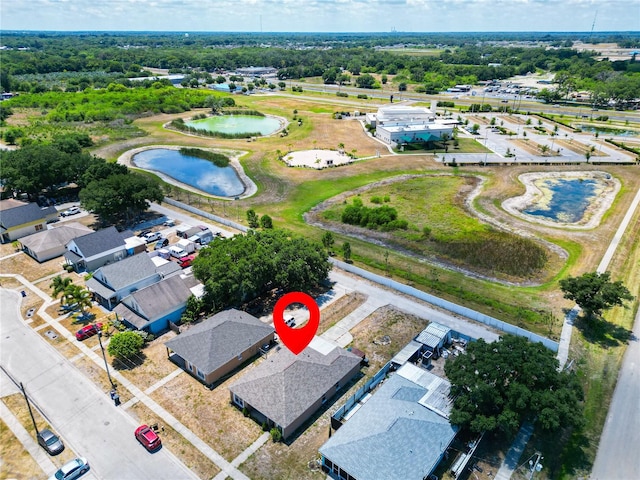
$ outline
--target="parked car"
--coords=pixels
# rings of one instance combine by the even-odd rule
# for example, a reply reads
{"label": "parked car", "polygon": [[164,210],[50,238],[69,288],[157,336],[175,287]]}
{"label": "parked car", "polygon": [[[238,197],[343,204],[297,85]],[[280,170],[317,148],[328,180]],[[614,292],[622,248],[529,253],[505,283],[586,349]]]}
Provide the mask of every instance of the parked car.
{"label": "parked car", "polygon": [[135,431],[135,437],[147,450],[151,452],[161,447],[162,443],[160,438],[153,429],[152,429],[147,425],[140,425]]}
{"label": "parked car", "polygon": [[178,263],[182,268],[186,268],[190,266],[195,258],[195,255],[187,255],[187,256],[180,258]]}
{"label": "parked car", "polygon": [[169,247],[169,252],[171,256],[176,258],[179,259],[189,254],[187,252],[179,246],[174,245]]}
{"label": "parked car", "polygon": [[37,440],[39,445],[46,451],[51,455],[56,455],[60,453],[64,450],[64,445],[60,438],[48,429],[44,429],[39,432],[37,436]]}
{"label": "parked car", "polygon": [[154,247],[154,250],[158,250],[163,248],[167,246],[169,244],[169,240],[166,238],[161,238],[163,237],[159,238]]}
{"label": "parked car", "polygon": [[159,232],[149,232],[142,237],[146,242],[147,243],[151,243],[158,240],[162,238],[162,234]]}
{"label": "parked car", "polygon": [[76,458],[62,466],[49,480],[71,480],[75,479],[79,477],[88,471],[90,467],[86,458],[79,457],[81,458]]}
{"label": "parked car", "polygon": [[65,210],[59,214],[63,217],[70,216],[77,214],[79,214],[81,211],[79,207],[70,207],[69,209]]}
{"label": "parked car", "polygon": [[98,333],[98,332],[102,327],[102,323],[97,323],[95,324],[90,324],[83,327],[76,332],[76,339],[80,341],[88,338]]}
{"label": "parked car", "polygon": [[146,230],[142,230],[138,235],[138,237],[144,238],[144,237],[153,232],[149,229],[144,229]]}
{"label": "parked car", "polygon": [[175,226],[176,223],[174,219],[168,218],[164,223],[163,221],[163,225],[169,227]]}

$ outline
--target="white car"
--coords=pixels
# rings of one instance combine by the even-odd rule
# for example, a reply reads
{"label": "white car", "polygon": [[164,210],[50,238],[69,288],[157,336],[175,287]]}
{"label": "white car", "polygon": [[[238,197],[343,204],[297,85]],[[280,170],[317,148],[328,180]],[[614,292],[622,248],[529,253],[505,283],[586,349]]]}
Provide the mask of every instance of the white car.
{"label": "white car", "polygon": [[90,467],[86,458],[79,457],[72,460],[61,467],[54,475],[49,478],[49,480],[72,480],[77,478],[81,476],[88,471]]}
{"label": "white car", "polygon": [[61,212],[61,216],[65,217],[67,216],[71,216],[77,214],[79,214],[81,211],[79,207],[75,206]]}
{"label": "white car", "polygon": [[142,237],[147,243],[149,243],[154,242],[159,240],[162,238],[162,234],[159,232],[151,232],[146,234]]}

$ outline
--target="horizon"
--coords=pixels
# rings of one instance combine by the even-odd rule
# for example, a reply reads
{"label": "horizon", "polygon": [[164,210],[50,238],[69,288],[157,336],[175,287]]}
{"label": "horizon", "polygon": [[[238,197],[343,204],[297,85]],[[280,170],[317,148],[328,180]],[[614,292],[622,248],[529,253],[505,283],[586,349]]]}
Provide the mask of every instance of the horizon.
{"label": "horizon", "polygon": [[[501,32],[505,33],[624,32],[640,31],[640,4],[635,0],[612,0],[604,4],[599,0],[370,0],[245,0],[218,0],[214,3],[197,0],[103,0],[99,1],[77,0],[73,2],[56,0],[17,0],[0,3],[1,31],[32,32],[136,32],[307,33],[407,33],[473,33]],[[83,30],[76,30],[78,25],[84,26]]]}

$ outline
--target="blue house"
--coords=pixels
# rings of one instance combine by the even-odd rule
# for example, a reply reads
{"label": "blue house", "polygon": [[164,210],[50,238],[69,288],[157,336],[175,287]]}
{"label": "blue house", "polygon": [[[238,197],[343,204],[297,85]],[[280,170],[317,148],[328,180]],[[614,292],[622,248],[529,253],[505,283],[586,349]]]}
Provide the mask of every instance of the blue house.
{"label": "blue house", "polygon": [[117,318],[133,328],[146,331],[155,335],[168,329],[170,322],[178,322],[180,318],[186,309],[188,298],[193,294],[197,296],[201,293],[201,284],[192,276],[175,275],[164,279],[159,282],[134,292],[127,296],[114,308]]}

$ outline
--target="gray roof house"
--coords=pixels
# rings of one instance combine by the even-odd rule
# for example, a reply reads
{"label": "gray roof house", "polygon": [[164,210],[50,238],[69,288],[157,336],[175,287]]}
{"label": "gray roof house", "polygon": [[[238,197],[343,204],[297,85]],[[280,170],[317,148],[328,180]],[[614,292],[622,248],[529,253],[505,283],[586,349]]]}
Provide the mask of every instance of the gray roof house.
{"label": "gray roof house", "polygon": [[116,229],[112,226],[71,240],[66,246],[67,251],[64,255],[67,262],[74,267],[75,271],[92,271],[106,264],[116,262],[125,258],[128,254],[124,238]]}
{"label": "gray roof house", "polygon": [[153,260],[147,254],[143,253],[125,258],[121,261],[100,267],[95,271],[90,279],[86,281],[86,287],[93,293],[96,300],[108,309],[112,309],[123,298],[133,292],[158,282],[163,278],[181,272],[180,266],[175,262],[168,262],[161,267],[157,267]]}
{"label": "gray roof house", "polygon": [[66,251],[65,246],[70,240],[87,234],[94,231],[90,228],[85,226],[77,222],[66,222],[59,225],[25,237],[21,238],[20,241],[23,250],[29,255],[39,262],[43,262],[63,255]]}
{"label": "gray roof house", "polygon": [[319,337],[315,337],[308,347],[296,356],[285,348],[270,354],[265,360],[229,387],[232,402],[240,408],[246,408],[255,419],[280,429],[283,437],[288,438],[323,405],[330,399],[359,372],[361,358]]}
{"label": "gray roof house", "polygon": [[[197,296],[197,287],[199,283],[193,276],[173,275],[151,285],[136,291],[125,297],[113,310],[119,320],[139,330],[145,330],[155,335],[167,329],[170,322],[177,322],[186,309],[188,299],[192,294]],[[176,266],[175,262],[170,262]]]}
{"label": "gray roof house", "polygon": [[274,328],[245,312],[233,309],[220,312],[165,343],[172,360],[205,384],[211,385],[255,356],[263,345],[271,343],[274,339]]}
{"label": "gray roof house", "polygon": [[325,443],[320,449],[323,469],[336,479],[353,480],[386,480],[393,478],[408,480],[423,480],[433,472],[457,433],[457,428],[450,424],[448,418],[451,406],[449,395],[450,385],[448,381],[412,364],[405,364],[381,385]]}
{"label": "gray roof house", "polygon": [[26,203],[11,199],[0,201],[0,239],[2,243],[7,243],[32,234],[45,230],[47,221],[57,219],[58,213],[54,206],[42,208],[36,203]]}

